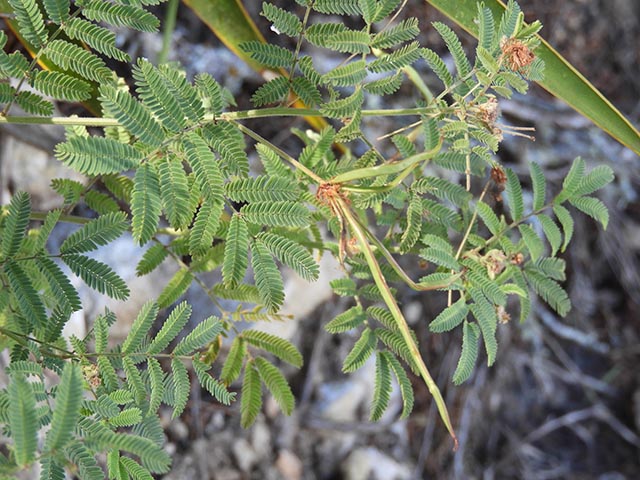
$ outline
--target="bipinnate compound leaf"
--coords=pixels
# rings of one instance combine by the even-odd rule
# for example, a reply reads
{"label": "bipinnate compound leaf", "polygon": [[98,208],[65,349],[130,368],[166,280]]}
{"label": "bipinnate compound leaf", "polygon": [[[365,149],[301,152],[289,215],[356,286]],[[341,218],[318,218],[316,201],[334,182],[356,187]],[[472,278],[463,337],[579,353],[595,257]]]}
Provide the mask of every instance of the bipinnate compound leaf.
{"label": "bipinnate compound leaf", "polygon": [[15,255],[18,250],[26,232],[31,211],[30,197],[26,192],[20,191],[15,194],[12,198],[8,210],[8,215],[4,222],[2,234],[2,257],[9,258]]}
{"label": "bipinnate compound leaf", "polygon": [[465,321],[463,327],[463,340],[461,354],[455,371],[453,377],[453,382],[457,385],[459,385],[468,379],[471,375],[475,367],[478,353],[478,341],[480,334],[477,324]]}
{"label": "bipinnate compound leaf", "polygon": [[269,391],[284,414],[289,415],[291,414],[295,405],[295,399],[288,383],[286,379],[279,369],[260,356],[254,359],[255,366],[262,381]]}
{"label": "bipinnate compound leaf", "polygon": [[266,351],[274,355],[280,359],[298,368],[302,366],[303,360],[302,355],[292,343],[285,339],[262,331],[254,330],[246,330],[241,333],[242,337],[248,344]]}
{"label": "bipinnate compound leaf", "polygon": [[243,428],[247,428],[253,424],[261,410],[262,406],[262,390],[260,376],[255,365],[255,359],[247,362],[245,368],[241,394],[241,424]]}
{"label": "bipinnate compound leaf", "polygon": [[38,419],[36,412],[36,399],[32,388],[24,375],[20,374],[16,374],[11,376],[8,388],[8,398],[9,402],[8,411],[8,421],[12,436],[15,459],[18,466],[25,466],[29,464],[34,460],[37,444]]}

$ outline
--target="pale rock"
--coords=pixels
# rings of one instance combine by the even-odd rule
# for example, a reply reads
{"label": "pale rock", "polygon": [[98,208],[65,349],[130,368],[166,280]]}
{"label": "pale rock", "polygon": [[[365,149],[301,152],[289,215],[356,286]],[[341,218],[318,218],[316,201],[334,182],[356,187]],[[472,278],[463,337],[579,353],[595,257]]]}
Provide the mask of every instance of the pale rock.
{"label": "pale rock", "polygon": [[319,399],[317,405],[320,415],[327,419],[338,423],[347,422],[353,422],[358,420],[358,411],[366,404],[370,402],[370,396],[373,391],[375,375],[375,361],[373,356],[358,371],[350,375],[346,381],[325,383],[319,386],[318,393]]}
{"label": "pale rock", "polygon": [[271,437],[271,433],[263,418],[260,415],[251,429],[251,439],[250,439],[252,448],[255,453],[257,458],[261,460],[269,457],[271,453],[271,448],[272,444]]}
{"label": "pale rock", "polygon": [[85,177],[73,171],[57,160],[48,152],[34,147],[8,135],[2,138],[2,149],[0,156],[2,162],[0,176],[4,203],[8,185],[12,186],[13,191],[24,191],[30,194],[33,210],[45,211],[63,206],[63,198],[50,187],[51,179],[56,178],[67,178],[82,182],[86,181]]}
{"label": "pale rock", "polygon": [[357,449],[350,454],[344,462],[342,466],[345,480],[410,480],[412,473],[409,467],[398,462],[377,449],[372,447]]}
{"label": "pale rock", "polygon": [[71,273],[71,282],[78,290],[84,308],[75,315],[81,315],[80,319],[74,320],[74,324],[80,322],[83,317],[85,325],[90,326],[95,317],[104,313],[106,307],[116,314],[117,321],[109,330],[111,345],[122,342],[126,337],[134,320],[142,307],[147,301],[156,299],[169,280],[177,270],[177,266],[168,258],[155,270],[149,274],[141,277],[137,276],[135,271],[137,263],[147,249],[137,245],[128,233],[104,247],[87,255],[110,266],[117,274],[121,276],[130,289],[130,297],[124,301],[112,299],[90,288],[79,278]]}
{"label": "pale rock", "polygon": [[330,281],[344,276],[338,261],[329,253],[325,253],[321,258],[319,264],[320,273],[317,282],[308,282],[290,270],[286,270],[285,295],[285,301],[279,313],[292,316],[292,320],[284,322],[257,322],[253,328],[291,340],[297,331],[299,321],[309,315],[322,304],[330,300],[333,294],[330,285]]}
{"label": "pale rock", "polygon": [[403,313],[408,324],[413,325],[417,324],[422,317],[423,313],[423,309],[421,303],[417,301],[412,301],[406,305],[403,309]]}
{"label": "pale rock", "polygon": [[237,464],[241,471],[246,472],[250,472],[253,467],[259,460],[258,456],[250,443],[244,438],[236,439],[232,446],[232,453]]}
{"label": "pale rock", "polygon": [[301,480],[303,472],[303,465],[300,459],[290,451],[285,449],[279,452],[276,462],[276,467],[282,476],[284,480]]}

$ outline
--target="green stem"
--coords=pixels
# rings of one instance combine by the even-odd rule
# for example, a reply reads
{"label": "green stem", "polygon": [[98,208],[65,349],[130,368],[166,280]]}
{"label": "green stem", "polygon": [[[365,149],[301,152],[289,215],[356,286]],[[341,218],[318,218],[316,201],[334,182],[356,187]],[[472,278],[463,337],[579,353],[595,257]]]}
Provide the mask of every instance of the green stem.
{"label": "green stem", "polygon": [[[318,109],[305,109],[289,107],[270,107],[272,108],[255,109],[223,113],[216,117],[207,114],[200,123],[205,123],[217,121],[234,121],[246,119],[254,119],[274,117],[316,117],[323,118],[327,116]],[[48,117],[26,116],[10,116],[0,115],[0,124],[35,124],[73,126],[105,127],[110,126],[122,126],[116,119],[89,117]],[[413,116],[428,115],[435,116],[443,113],[430,107],[424,108],[362,110],[362,116],[366,117],[381,116]]]}
{"label": "green stem", "polygon": [[398,328],[424,381],[435,401],[441,417],[454,442],[454,450],[457,450],[458,442],[445,402],[439,389],[428,369],[412,336],[411,331],[390,289],[382,272],[366,235],[348,207],[343,200],[337,199],[336,204],[341,214],[348,224],[352,232],[357,239],[364,255],[376,285],[395,320]]}
{"label": "green stem", "polygon": [[336,176],[329,181],[332,183],[343,183],[349,181],[386,175],[403,172],[407,169],[411,169],[419,163],[433,158],[441,149],[443,139],[441,137],[438,145],[434,148],[428,151],[417,154],[398,162],[391,163],[353,170]]}
{"label": "green stem", "polygon": [[163,64],[167,62],[169,51],[171,47],[171,41],[175,29],[178,9],[179,5],[179,0],[169,0],[164,17],[164,23],[162,43],[162,48],[158,55],[158,59],[157,60],[158,64]]}

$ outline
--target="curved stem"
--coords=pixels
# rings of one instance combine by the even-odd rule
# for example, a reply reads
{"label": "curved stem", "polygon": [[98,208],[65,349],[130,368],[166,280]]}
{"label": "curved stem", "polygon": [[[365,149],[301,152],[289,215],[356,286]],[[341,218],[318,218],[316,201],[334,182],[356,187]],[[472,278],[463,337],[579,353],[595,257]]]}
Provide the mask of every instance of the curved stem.
{"label": "curved stem", "polygon": [[393,317],[400,333],[411,353],[419,372],[435,401],[442,420],[454,441],[454,450],[457,450],[458,442],[445,402],[439,389],[432,377],[411,334],[411,331],[389,287],[372,250],[365,233],[344,201],[336,198],[336,204],[341,216],[345,219],[354,235],[358,241],[373,277],[374,281]]}

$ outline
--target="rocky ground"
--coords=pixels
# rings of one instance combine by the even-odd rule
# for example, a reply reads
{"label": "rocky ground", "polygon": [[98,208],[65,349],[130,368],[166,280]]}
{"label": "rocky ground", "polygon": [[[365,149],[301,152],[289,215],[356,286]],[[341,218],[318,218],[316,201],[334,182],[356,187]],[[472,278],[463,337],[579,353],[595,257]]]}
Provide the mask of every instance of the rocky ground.
{"label": "rocky ground", "polygon": [[[269,400],[255,426],[248,430],[240,429],[238,406],[222,407],[197,390],[183,418],[165,422],[169,448],[174,456],[174,471],[165,478],[231,480],[260,479],[345,479],[352,480],[431,479],[567,479],[630,480],[640,477],[640,377],[637,366],[640,356],[640,268],[640,165],[638,157],[539,88],[533,94],[500,103],[505,123],[536,126],[536,143],[507,136],[500,154],[502,161],[526,179],[529,160],[540,163],[557,189],[571,160],[580,154],[591,168],[605,161],[616,173],[616,182],[599,196],[610,207],[611,219],[606,233],[584,216],[577,216],[573,246],[564,256],[568,266],[568,289],[575,309],[563,320],[540,303],[526,323],[501,326],[499,335],[500,351],[496,365],[490,369],[481,364],[468,384],[456,388],[449,382],[459,356],[460,334],[430,336],[425,327],[442,306],[443,298],[401,291],[402,308],[419,335],[424,354],[449,405],[460,440],[460,449],[455,455],[426,388],[416,379],[416,408],[409,420],[396,421],[401,399],[395,394],[389,414],[376,425],[367,422],[373,380],[371,363],[348,377],[340,372],[341,362],[355,340],[348,335],[328,336],[321,327],[349,304],[331,295],[323,281],[310,286],[290,277],[287,309],[297,320],[267,327],[295,341],[307,360],[302,370],[288,372],[298,404],[295,414],[286,419]],[[544,36],[591,80],[637,125],[640,117],[639,49],[640,5],[634,0],[532,0],[520,2],[529,19],[540,18],[545,25]],[[4,203],[8,192],[23,189],[30,191],[41,209],[50,208],[54,200],[47,186],[50,176],[69,175],[47,156],[62,133],[49,128],[28,131],[21,129],[1,130],[2,160],[0,175]],[[240,97],[250,94],[262,80],[226,51],[186,8],[181,7],[173,57],[185,64],[189,73],[208,71]],[[100,253],[129,280],[134,280],[129,260],[140,253],[126,238],[117,248]],[[425,44],[443,51],[428,23],[440,17],[418,0],[411,0],[408,13],[420,17]],[[148,298],[157,294],[157,279],[136,280],[136,304],[110,304],[124,319]],[[160,45],[158,36],[127,37],[125,45],[133,54],[153,57]],[[287,128],[303,125],[294,119],[274,127],[260,126],[275,143],[294,148]],[[104,307],[104,300],[86,292],[87,309],[72,327],[82,332],[90,318]],[[338,268],[328,258],[323,264],[323,277],[330,280]],[[201,310],[211,307],[194,291],[188,294]],[[260,2],[247,2],[256,20]],[[389,125],[371,125],[371,129],[386,129]],[[164,278],[174,268],[167,263]]]}

